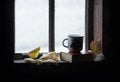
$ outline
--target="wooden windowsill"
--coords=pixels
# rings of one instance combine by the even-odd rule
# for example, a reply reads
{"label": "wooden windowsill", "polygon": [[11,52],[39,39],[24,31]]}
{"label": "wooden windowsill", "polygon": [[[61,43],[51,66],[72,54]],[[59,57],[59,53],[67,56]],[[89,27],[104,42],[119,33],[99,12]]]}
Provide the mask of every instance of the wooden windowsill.
{"label": "wooden windowsill", "polygon": [[[41,61],[41,63],[74,63],[87,62],[103,62],[105,59],[103,54],[99,54],[101,55],[96,56],[94,59],[90,60],[92,58],[88,59],[89,58],[83,55],[84,56],[80,56],[80,61],[78,62],[79,61],[75,62],[77,61],[73,62],[71,60],[71,62],[63,60],[61,59],[63,58],[59,58],[62,60],[57,62],[45,61]],[[20,53],[16,53],[18,54],[15,54],[13,63],[26,63],[25,58],[26,60],[28,58],[29,60],[29,57],[28,57],[26,53],[22,54]],[[40,60],[39,59],[42,55],[44,53],[40,53],[42,54],[39,54],[38,58],[36,58],[36,59]],[[76,58],[77,57],[74,57],[74,61]],[[31,62],[27,62],[27,63],[31,63]],[[32,63],[36,63],[34,62],[32,62]],[[78,61],[78,56],[77,59]],[[86,59],[81,59],[84,58]],[[60,57],[61,57],[61,56],[60,55]]]}
{"label": "wooden windowsill", "polygon": [[[13,63],[26,63],[24,59],[25,59],[29,58],[27,54],[28,53],[18,53],[14,55],[14,59]],[[61,61],[56,62],[58,63],[69,63],[69,62],[61,60]],[[53,63],[55,62],[51,62],[47,61],[49,62],[45,61],[42,61],[42,63]],[[45,53],[40,53],[42,54],[39,54],[38,58],[35,59],[39,59],[42,55],[43,54]]]}

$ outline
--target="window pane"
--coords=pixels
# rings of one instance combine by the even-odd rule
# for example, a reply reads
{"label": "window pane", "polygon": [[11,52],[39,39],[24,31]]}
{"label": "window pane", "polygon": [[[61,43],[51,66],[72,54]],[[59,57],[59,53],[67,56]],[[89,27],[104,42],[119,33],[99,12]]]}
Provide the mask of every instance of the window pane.
{"label": "window pane", "polygon": [[40,46],[41,48],[40,52],[44,52],[48,51],[48,7],[49,9],[48,4],[48,0],[15,0],[15,53],[24,53],[28,52],[33,49]]}
{"label": "window pane", "polygon": [[[62,46],[62,43],[63,39],[64,39],[68,36],[66,35],[73,34],[78,34],[82,36],[85,36],[85,0],[56,0],[55,3],[55,49],[57,52],[64,51],[64,52],[68,52],[68,49]],[[85,44],[83,46],[83,51],[85,47]],[[85,42],[85,41],[84,39],[84,44]],[[85,39],[85,37],[83,38]]]}

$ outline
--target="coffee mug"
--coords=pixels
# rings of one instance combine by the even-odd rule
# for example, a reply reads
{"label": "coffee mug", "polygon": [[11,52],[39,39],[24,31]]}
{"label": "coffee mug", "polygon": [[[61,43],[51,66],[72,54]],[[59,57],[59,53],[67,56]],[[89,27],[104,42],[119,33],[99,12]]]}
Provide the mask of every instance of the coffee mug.
{"label": "coffee mug", "polygon": [[[82,36],[75,34],[71,34],[67,36],[69,37],[67,38],[65,38],[62,43],[64,47],[68,48],[70,51],[81,51],[83,48],[83,36]],[[68,40],[68,44],[66,45],[64,44],[66,40],[67,42]]]}

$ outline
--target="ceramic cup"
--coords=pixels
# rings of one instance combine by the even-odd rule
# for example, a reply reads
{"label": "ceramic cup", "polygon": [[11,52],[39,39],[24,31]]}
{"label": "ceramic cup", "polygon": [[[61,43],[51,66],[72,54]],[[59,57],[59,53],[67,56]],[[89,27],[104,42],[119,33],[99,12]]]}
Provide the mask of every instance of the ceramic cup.
{"label": "ceramic cup", "polygon": [[[83,36],[78,35],[74,34],[69,34],[71,35],[67,35],[69,36],[63,40],[62,45],[67,48],[71,51],[78,51],[78,52],[82,50],[83,48]],[[66,40],[68,44],[65,44],[65,42]]]}

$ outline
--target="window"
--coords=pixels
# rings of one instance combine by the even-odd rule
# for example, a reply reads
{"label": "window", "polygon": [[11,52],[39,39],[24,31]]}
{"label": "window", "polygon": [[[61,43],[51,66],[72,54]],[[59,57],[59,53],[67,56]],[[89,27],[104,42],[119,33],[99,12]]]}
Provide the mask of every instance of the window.
{"label": "window", "polygon": [[41,52],[46,52],[54,50],[57,52],[63,51],[67,52],[68,49],[64,48],[62,45],[62,40],[67,37],[68,34],[78,34],[84,36],[84,41],[83,50],[85,50],[85,0],[15,0],[15,53],[25,53],[36,47],[40,46],[41,48]]}
{"label": "window", "polygon": [[[72,34],[77,34],[83,36],[85,36],[85,0],[55,0],[55,50],[59,52],[62,51],[67,51],[69,50],[61,45],[61,44],[63,40],[63,39],[67,37],[67,35]],[[83,45],[83,49],[84,51],[84,46],[86,45]]]}
{"label": "window", "polygon": [[41,46],[41,51],[43,52],[47,52],[48,50],[47,45],[48,47],[48,10],[49,6],[48,4],[48,0],[16,0],[15,3],[15,53],[25,53],[36,47]]}

